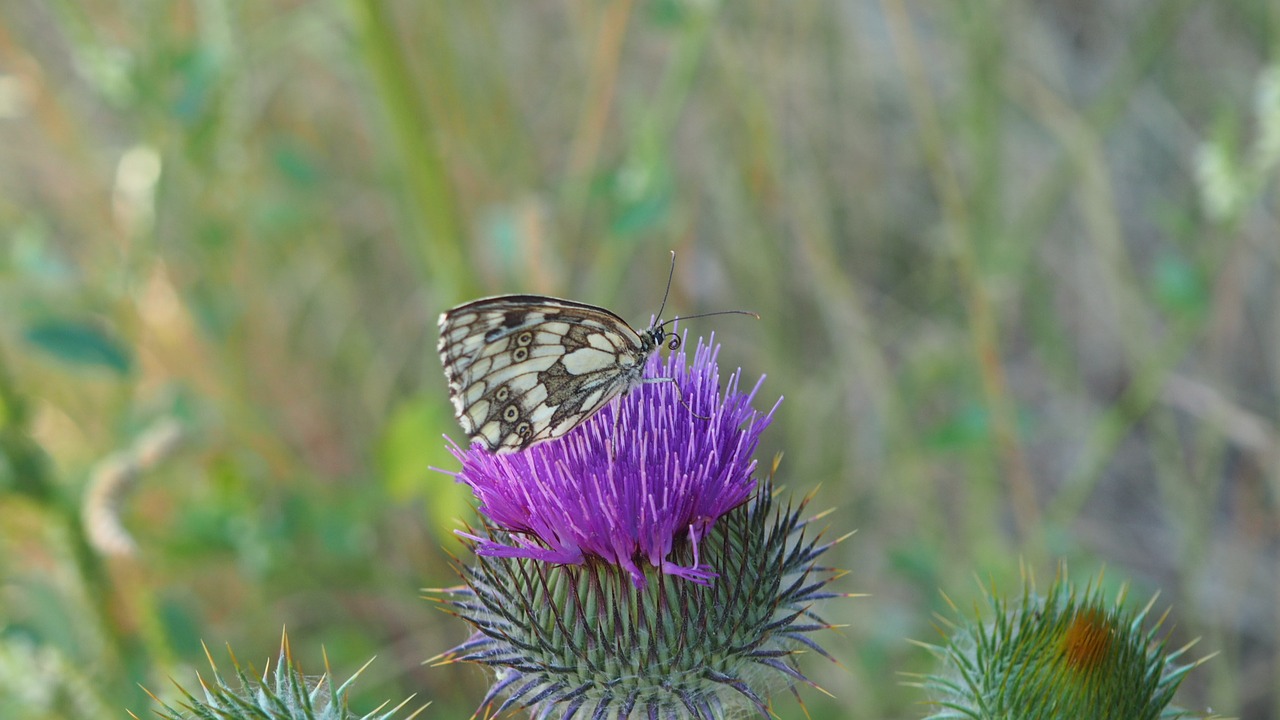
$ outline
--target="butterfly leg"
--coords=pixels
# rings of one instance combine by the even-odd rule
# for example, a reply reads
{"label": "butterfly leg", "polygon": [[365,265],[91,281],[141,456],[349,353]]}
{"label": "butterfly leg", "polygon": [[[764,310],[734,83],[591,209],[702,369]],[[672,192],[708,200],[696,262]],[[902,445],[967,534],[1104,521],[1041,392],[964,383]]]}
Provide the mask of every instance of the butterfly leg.
{"label": "butterfly leg", "polygon": [[613,427],[609,437],[609,455],[611,463],[616,463],[618,456],[618,438],[620,434],[620,424],[621,412],[614,408],[613,417]]}
{"label": "butterfly leg", "polygon": [[701,415],[694,411],[686,400],[682,389],[679,384],[674,378],[667,377],[661,378],[648,378],[643,380],[644,383],[671,383],[674,387],[678,395],[680,403],[696,418],[703,420],[712,420],[711,416],[707,416]]}

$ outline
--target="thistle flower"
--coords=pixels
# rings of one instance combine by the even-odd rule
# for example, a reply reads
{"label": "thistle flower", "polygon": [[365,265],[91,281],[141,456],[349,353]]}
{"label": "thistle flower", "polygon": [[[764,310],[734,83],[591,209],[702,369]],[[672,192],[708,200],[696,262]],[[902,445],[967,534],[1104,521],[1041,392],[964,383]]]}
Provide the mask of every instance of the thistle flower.
{"label": "thistle flower", "polygon": [[[454,477],[471,487],[488,521],[506,533],[507,541],[471,536],[481,556],[534,559],[559,564],[582,564],[590,557],[625,568],[639,586],[646,580],[637,559],[691,581],[706,583],[715,571],[699,561],[698,544],[718,518],[747,500],[755,486],[753,453],[774,412],[762,414],[750,407],[763,379],[748,393],[738,392],[740,372],[733,373],[721,394],[715,348],[699,343],[691,370],[686,368],[685,353],[671,353],[664,367],[655,354],[646,370],[650,381],[607,407],[568,436],[513,454],[492,454],[475,445],[469,450],[451,447],[463,468]],[[670,560],[676,539],[686,537],[693,547],[693,563],[685,567]]]}
{"label": "thistle flower", "polygon": [[1021,601],[1010,604],[991,591],[988,596],[995,618],[986,624],[979,618],[954,622],[943,620],[952,631],[945,646],[922,644],[941,661],[942,669],[913,683],[929,691],[940,710],[927,720],[990,720],[1016,717],[1025,720],[1073,720],[1078,717],[1105,720],[1154,720],[1191,717],[1187,712],[1170,706],[1174,693],[1187,672],[1208,658],[1179,666],[1178,661],[1195,642],[1168,653],[1158,634],[1167,613],[1146,630],[1142,629],[1156,598],[1135,613],[1123,609],[1128,589],[1122,589],[1110,607],[1101,596],[1101,576],[1079,593],[1066,579],[1063,567],[1044,598],[1036,594],[1033,580],[1026,581]]}
{"label": "thistle flower", "polygon": [[[347,692],[368,663],[341,685],[335,685],[325,658],[326,674],[317,680],[306,678],[294,663],[288,638],[287,634],[282,636],[280,655],[273,673],[268,666],[260,679],[250,677],[231,655],[239,687],[235,688],[223,678],[216,664],[206,648],[206,654],[212,670],[211,682],[200,677],[205,699],[199,699],[179,685],[178,690],[186,698],[177,709],[148,692],[163,708],[155,714],[166,720],[339,720],[392,720],[412,698],[407,699],[387,711],[386,704],[361,717],[348,710]],[[424,705],[404,719],[412,720],[422,712]]]}
{"label": "thistle flower", "polygon": [[472,566],[458,566],[465,585],[445,590],[444,606],[474,626],[472,637],[440,657],[445,662],[472,662],[494,667],[498,676],[479,707],[488,716],[524,707],[536,718],[720,718],[736,716],[744,706],[766,717],[772,693],[808,681],[797,669],[797,655],[811,651],[830,657],[807,635],[831,627],[813,612],[815,602],[835,595],[824,588],[838,573],[815,563],[831,544],[805,537],[807,497],[794,506],[776,506],[771,472],[757,488],[751,454],[771,416],[750,409],[760,384],[747,393],[739,392],[736,372],[720,393],[714,348],[699,345],[689,370],[683,352],[663,363],[650,361],[647,378],[675,378],[679,392],[669,383],[647,383],[566,437],[511,456],[454,450],[464,465],[456,477],[477,492],[485,518],[477,531],[463,534],[478,556]]}

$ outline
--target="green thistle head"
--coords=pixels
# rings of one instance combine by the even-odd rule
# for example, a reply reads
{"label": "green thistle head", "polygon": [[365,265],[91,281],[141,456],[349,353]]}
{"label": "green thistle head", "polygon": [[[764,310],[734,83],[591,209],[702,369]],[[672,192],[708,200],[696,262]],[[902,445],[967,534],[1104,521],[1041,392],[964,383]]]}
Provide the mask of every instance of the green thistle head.
{"label": "green thistle head", "polygon": [[[348,709],[347,692],[368,663],[340,685],[335,685],[325,657],[326,673],[319,678],[307,679],[294,663],[287,635],[282,638],[280,655],[273,673],[268,667],[260,679],[248,676],[232,654],[232,662],[239,687],[234,687],[224,679],[206,648],[212,674],[211,682],[199,677],[205,699],[198,699],[179,684],[178,689],[185,699],[176,709],[148,692],[162,707],[154,713],[165,720],[391,720],[412,698],[407,699],[395,707],[383,712],[386,704],[363,716],[357,716]],[[424,705],[404,720],[412,720],[422,712]]]}
{"label": "green thistle head", "polygon": [[1186,673],[1205,659],[1186,664],[1177,664],[1193,643],[1168,653],[1163,639],[1157,636],[1167,613],[1143,630],[1155,597],[1136,613],[1123,609],[1128,588],[1122,588],[1113,604],[1108,605],[1101,595],[1101,575],[1079,592],[1066,580],[1064,566],[1044,597],[1037,596],[1033,579],[1026,580],[1021,600],[1011,604],[992,591],[985,593],[994,612],[992,621],[960,618],[955,622],[943,619],[951,633],[946,645],[923,645],[941,661],[941,670],[914,683],[928,691],[939,710],[927,720],[1162,720],[1191,716],[1169,704]]}
{"label": "green thistle head", "polygon": [[[533,718],[719,718],[740,716],[743,708],[767,717],[769,697],[778,690],[809,682],[797,669],[797,655],[811,651],[829,657],[807,634],[831,627],[812,611],[817,600],[835,595],[824,588],[837,572],[816,566],[817,557],[832,544],[804,538],[803,500],[798,507],[775,510],[771,483],[765,482],[753,500],[722,517],[700,544],[701,561],[717,568],[719,576],[711,583],[694,583],[648,566],[644,582],[637,584],[628,569],[612,564],[555,565],[528,558],[477,557],[476,565],[459,569],[467,585],[448,590],[447,608],[473,625],[475,632],[467,641],[442,656],[445,662],[467,661],[494,667],[498,676],[480,707],[495,716],[510,708],[528,708]],[[691,544],[674,550],[679,561],[693,561]]]}

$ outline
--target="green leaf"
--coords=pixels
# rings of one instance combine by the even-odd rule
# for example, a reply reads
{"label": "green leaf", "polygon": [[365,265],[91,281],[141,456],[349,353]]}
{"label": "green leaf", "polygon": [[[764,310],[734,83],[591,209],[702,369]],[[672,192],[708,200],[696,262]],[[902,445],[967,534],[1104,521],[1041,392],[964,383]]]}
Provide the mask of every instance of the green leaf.
{"label": "green leaf", "polygon": [[622,236],[638,234],[662,225],[670,214],[672,205],[672,195],[663,189],[633,200],[623,205],[611,225],[612,234]]}
{"label": "green leaf", "polygon": [[1196,266],[1174,255],[1164,255],[1157,260],[1153,272],[1153,282],[1156,300],[1169,312],[1183,315],[1192,314],[1198,316],[1207,311],[1211,301],[1209,291]]}
{"label": "green leaf", "polygon": [[437,396],[424,394],[406,399],[395,409],[383,430],[378,445],[378,462],[383,481],[390,495],[398,501],[420,498],[424,500],[434,526],[444,538],[455,523],[455,519],[466,514],[470,497],[469,492],[443,473],[437,472],[431,468],[454,468],[459,464],[449,452],[443,436],[447,433],[465,439],[452,415],[448,402]]}
{"label": "green leaf", "polygon": [[925,435],[925,442],[931,449],[939,451],[955,451],[985,446],[989,440],[991,432],[990,414],[985,407],[975,402],[968,402],[949,416],[940,424]]}
{"label": "green leaf", "polygon": [[270,143],[272,160],[275,168],[295,186],[304,189],[315,187],[322,175],[315,161],[302,145],[287,137],[280,136],[272,139]]}
{"label": "green leaf", "polygon": [[222,73],[222,63],[213,51],[206,49],[195,49],[175,59],[176,84],[179,89],[177,95],[173,100],[171,110],[175,117],[186,124],[193,125],[204,118],[212,106],[218,82]]}
{"label": "green leaf", "polygon": [[48,320],[29,326],[23,334],[28,343],[70,364],[106,367],[122,375],[130,371],[132,360],[130,353],[121,343],[101,329],[87,322],[76,321]]}
{"label": "green leaf", "polygon": [[619,237],[634,236],[662,226],[668,221],[674,205],[675,189],[671,169],[663,158],[656,156],[656,151],[646,149],[649,145],[643,140],[639,140],[636,156],[608,174],[602,189],[612,207],[611,211],[610,234]]}

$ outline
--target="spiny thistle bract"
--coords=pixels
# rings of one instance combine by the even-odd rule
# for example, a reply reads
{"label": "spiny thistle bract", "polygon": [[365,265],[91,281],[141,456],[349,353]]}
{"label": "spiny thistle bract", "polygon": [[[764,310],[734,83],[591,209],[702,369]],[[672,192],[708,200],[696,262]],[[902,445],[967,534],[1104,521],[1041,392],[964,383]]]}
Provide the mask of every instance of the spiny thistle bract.
{"label": "spiny thistle bract", "polygon": [[535,718],[726,718],[753,711],[767,717],[772,693],[808,680],[797,670],[796,655],[810,651],[829,657],[808,635],[831,627],[814,612],[816,602],[836,595],[825,588],[840,572],[816,564],[830,544],[805,535],[807,498],[793,506],[777,506],[771,475],[757,487],[751,454],[768,419],[749,408],[756,391],[738,393],[736,373],[721,396],[713,350],[699,345],[692,368],[686,371],[683,353],[647,368],[647,377],[676,379],[695,416],[668,383],[645,384],[568,436],[513,455],[491,455],[478,449],[462,454],[463,468],[456,477],[474,488],[486,518],[478,532],[462,533],[477,554],[474,564],[458,568],[466,585],[446,590],[445,607],[474,626],[472,637],[442,656],[444,662],[474,662],[495,668],[497,675],[479,710],[497,715],[514,708],[527,708]]}
{"label": "spiny thistle bract", "polygon": [[1177,664],[1194,643],[1166,653],[1165,640],[1157,636],[1168,612],[1143,630],[1155,598],[1135,613],[1123,609],[1128,587],[1122,589],[1109,607],[1101,593],[1101,574],[1080,592],[1066,579],[1064,566],[1043,598],[1036,593],[1033,579],[1027,578],[1020,601],[1009,603],[993,590],[984,590],[995,618],[985,623],[977,612],[974,619],[941,620],[951,631],[946,646],[922,644],[940,660],[943,669],[912,683],[927,690],[939,710],[926,720],[1162,720],[1193,717],[1185,711],[1170,706],[1174,693],[1188,671],[1205,660]]}
{"label": "spiny thistle bract", "polygon": [[[325,657],[326,674],[318,678],[307,679],[294,663],[287,635],[282,637],[281,650],[274,672],[267,668],[260,679],[249,677],[232,654],[232,662],[239,687],[234,689],[223,677],[206,647],[206,653],[212,672],[212,681],[199,677],[205,696],[202,701],[178,684],[178,690],[186,699],[176,708],[147,691],[163,707],[154,713],[165,720],[391,720],[412,698],[406,699],[395,707],[385,711],[386,703],[368,714],[357,716],[348,709],[348,691],[368,663],[340,685],[335,685]],[[404,719],[412,720],[422,712],[424,705]]]}

